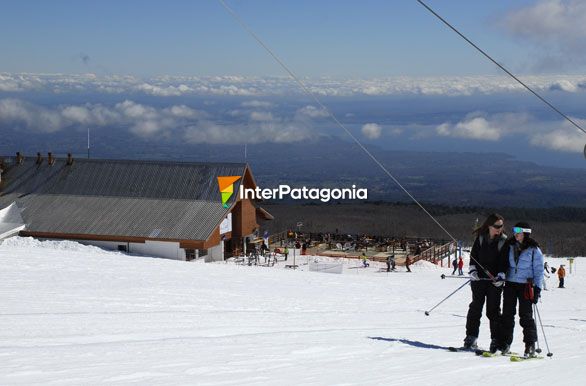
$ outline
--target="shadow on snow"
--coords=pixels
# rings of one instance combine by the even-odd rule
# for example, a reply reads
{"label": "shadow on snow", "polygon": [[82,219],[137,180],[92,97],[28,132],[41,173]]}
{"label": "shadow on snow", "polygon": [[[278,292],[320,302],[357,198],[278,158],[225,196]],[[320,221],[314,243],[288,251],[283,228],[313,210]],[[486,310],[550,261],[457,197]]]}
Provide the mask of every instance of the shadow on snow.
{"label": "shadow on snow", "polygon": [[397,342],[411,346],[419,348],[429,349],[444,350],[449,350],[449,346],[442,346],[431,344],[405,339],[388,338],[382,337],[367,337],[370,339],[383,341],[390,342]]}

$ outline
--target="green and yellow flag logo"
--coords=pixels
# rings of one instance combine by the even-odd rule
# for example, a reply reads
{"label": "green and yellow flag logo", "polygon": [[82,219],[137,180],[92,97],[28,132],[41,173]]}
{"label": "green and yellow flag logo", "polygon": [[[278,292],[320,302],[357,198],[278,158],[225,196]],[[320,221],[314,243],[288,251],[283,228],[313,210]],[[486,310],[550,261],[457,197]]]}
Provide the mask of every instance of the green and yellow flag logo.
{"label": "green and yellow flag logo", "polygon": [[221,195],[222,204],[224,208],[228,208],[229,206],[227,203],[229,199],[230,199],[234,192],[234,183],[238,181],[242,177],[238,176],[220,176],[222,177],[217,177],[219,188]]}

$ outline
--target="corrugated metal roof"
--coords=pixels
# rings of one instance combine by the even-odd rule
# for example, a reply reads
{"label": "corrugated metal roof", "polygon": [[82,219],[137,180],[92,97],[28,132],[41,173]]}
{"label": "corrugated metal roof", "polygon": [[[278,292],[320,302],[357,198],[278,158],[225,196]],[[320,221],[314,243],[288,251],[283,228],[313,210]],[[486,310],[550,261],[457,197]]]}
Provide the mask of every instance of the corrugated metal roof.
{"label": "corrugated metal roof", "polygon": [[15,193],[26,194],[35,193],[81,195],[179,199],[218,200],[219,195],[216,177],[221,176],[243,175],[246,165],[238,163],[190,163],[155,161],[111,160],[96,160],[78,159],[70,166],[66,165],[65,160],[58,160],[50,167],[46,161],[37,166],[34,158],[27,158],[22,165],[12,165],[2,174],[7,183],[1,193],[6,194]]}
{"label": "corrugated metal roof", "polygon": [[[30,195],[21,199],[19,203],[22,209],[22,215],[27,227],[27,231],[78,234],[131,236],[135,237],[195,240],[206,240],[228,211],[219,203],[204,201],[146,199],[138,198],[47,195]],[[153,236],[153,230],[159,230],[158,235]]]}
{"label": "corrugated metal roof", "polygon": [[[27,158],[21,166],[8,162],[8,168],[2,175],[2,187],[0,199],[0,209],[15,201],[23,209],[22,215],[29,231],[41,232],[131,236],[150,238],[156,232],[156,238],[195,240],[206,240],[228,211],[222,207],[217,181],[217,176],[244,175],[246,165],[233,163],[188,163],[157,161],[106,160],[75,160],[74,165],[66,165],[65,160],[58,160],[51,167],[45,162],[38,166],[33,158]],[[240,181],[234,185],[236,190]]]}

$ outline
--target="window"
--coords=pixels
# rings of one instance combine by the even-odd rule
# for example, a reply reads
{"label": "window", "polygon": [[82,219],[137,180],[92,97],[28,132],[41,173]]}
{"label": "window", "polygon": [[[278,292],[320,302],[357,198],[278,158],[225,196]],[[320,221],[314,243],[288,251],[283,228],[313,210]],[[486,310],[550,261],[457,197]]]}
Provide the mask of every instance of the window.
{"label": "window", "polygon": [[185,249],[185,251],[186,261],[190,261],[196,259],[196,250],[194,249]]}

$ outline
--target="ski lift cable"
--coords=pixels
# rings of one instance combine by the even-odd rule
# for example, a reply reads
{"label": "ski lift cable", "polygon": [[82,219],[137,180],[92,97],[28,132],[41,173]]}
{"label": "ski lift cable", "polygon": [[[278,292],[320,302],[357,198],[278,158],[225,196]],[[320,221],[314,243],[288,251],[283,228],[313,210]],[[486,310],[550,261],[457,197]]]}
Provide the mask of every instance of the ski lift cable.
{"label": "ski lift cable", "polygon": [[224,0],[218,0],[223,7],[232,15],[245,31],[251,35],[273,58],[299,85],[304,92],[321,108],[325,111],[332,120],[348,134],[357,145],[382,169],[384,173],[392,179],[425,213],[449,236],[449,238],[455,242],[458,242],[451,234],[425,207],[402,185],[398,179],[394,177],[386,167],[361,143],[357,137],[353,135],[319,99],[299,78],[252,30],[238,15],[238,14],[227,5]]}
{"label": "ski lift cable", "polygon": [[415,0],[419,3],[437,18],[462,38],[469,44],[516,81],[535,96],[578,129],[586,134],[586,130],[564,113],[557,108],[516,76],[495,60],[487,53],[469,39],[462,33],[421,0]]}
{"label": "ski lift cable", "polygon": [[[239,15],[226,4],[224,0],[217,1],[229,12],[245,31],[251,35],[273,58],[299,85],[304,92],[319,105],[338,126],[342,128],[363,151],[380,167],[382,171],[392,179],[412,200],[440,228],[445,232],[452,241],[458,243],[453,235],[413,196],[367,148],[355,137],[319,99],[314,93],[309,90],[301,80],[293,72],[254,32],[239,16]],[[496,281],[496,278],[481,264],[471,255],[470,258],[488,277],[492,282]]]}

